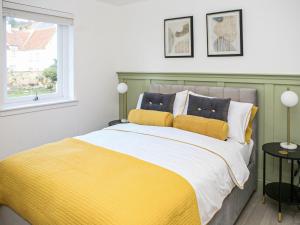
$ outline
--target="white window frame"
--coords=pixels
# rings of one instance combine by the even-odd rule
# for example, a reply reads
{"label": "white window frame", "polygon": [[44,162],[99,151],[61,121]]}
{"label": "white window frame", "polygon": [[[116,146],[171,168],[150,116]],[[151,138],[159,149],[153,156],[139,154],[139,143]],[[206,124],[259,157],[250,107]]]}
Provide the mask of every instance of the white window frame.
{"label": "white window frame", "polygon": [[[3,32],[0,38],[1,46],[1,51],[0,55],[3,55],[4,60],[1,60],[0,65],[1,66],[0,81],[3,85],[0,86],[0,112],[3,111],[12,109],[23,108],[38,106],[43,106],[48,103],[52,104],[57,103],[61,104],[63,102],[74,101],[73,74],[73,15],[69,13],[32,6],[12,2],[3,0],[0,0],[0,4],[2,1],[2,6],[0,9],[0,28]],[[57,71],[58,76],[57,81],[56,93],[44,94],[38,94],[38,100],[34,101],[35,95],[11,98],[8,97],[7,86],[8,76],[6,62],[7,58],[6,43],[6,16],[10,16],[19,18],[30,19],[43,22],[47,22],[57,24],[57,64],[58,62]]]}

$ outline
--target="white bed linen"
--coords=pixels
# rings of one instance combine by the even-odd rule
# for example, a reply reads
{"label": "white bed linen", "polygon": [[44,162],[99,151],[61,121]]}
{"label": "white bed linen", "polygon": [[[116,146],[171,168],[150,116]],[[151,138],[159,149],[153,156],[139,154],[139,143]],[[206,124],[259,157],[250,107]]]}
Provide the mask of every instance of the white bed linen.
{"label": "white bed linen", "polygon": [[249,164],[250,160],[250,159],[254,145],[254,141],[252,140],[251,139],[249,144],[242,144],[230,138],[226,141],[233,145],[236,146],[234,147],[240,150],[238,151],[240,151],[243,158],[247,166]]}
{"label": "white bed linen", "polygon": [[[100,146],[144,160],[170,170],[180,175],[188,181],[195,190],[200,214],[203,225],[207,224],[218,210],[221,208],[223,201],[232,190],[236,183],[242,188],[249,176],[249,171],[238,146],[230,142],[222,141],[198,134],[168,127],[162,127],[144,126],[132,124],[120,124],[115,126],[106,128],[77,138],[81,140],[95,145]],[[213,153],[193,145],[199,145],[205,148],[210,149]],[[170,140],[174,139],[179,141]],[[223,160],[226,159],[227,163]]]}

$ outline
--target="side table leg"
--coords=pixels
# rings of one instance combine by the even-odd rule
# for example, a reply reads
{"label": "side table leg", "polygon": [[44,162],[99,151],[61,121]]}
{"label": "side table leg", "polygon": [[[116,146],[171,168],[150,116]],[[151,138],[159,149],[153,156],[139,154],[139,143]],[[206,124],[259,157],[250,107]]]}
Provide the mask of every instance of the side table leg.
{"label": "side table leg", "polygon": [[279,204],[278,213],[278,221],[281,222],[282,220],[282,216],[281,201],[281,192],[282,176],[282,158],[280,158],[279,161],[280,161],[279,166],[279,184],[278,195],[279,199],[278,204]]}
{"label": "side table leg", "polygon": [[265,184],[266,170],[266,154],[264,151],[263,158],[263,196],[262,203],[265,204],[265,193],[266,195],[265,190]]}
{"label": "side table leg", "polygon": [[278,222],[282,222],[282,213],[280,213],[282,212],[278,213]]}
{"label": "side table leg", "polygon": [[294,188],[294,160],[291,160],[291,197],[290,195],[291,199],[291,202],[293,202]]}

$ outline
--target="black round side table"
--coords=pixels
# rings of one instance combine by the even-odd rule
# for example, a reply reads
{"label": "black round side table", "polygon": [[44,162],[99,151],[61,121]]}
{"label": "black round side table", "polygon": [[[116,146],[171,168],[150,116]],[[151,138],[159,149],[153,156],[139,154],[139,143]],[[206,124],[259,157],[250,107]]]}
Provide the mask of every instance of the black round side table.
{"label": "black round side table", "polygon": [[122,120],[112,120],[114,121],[110,121],[108,124],[108,126],[113,126],[118,124],[127,123],[129,122],[122,122]]}
{"label": "black round side table", "polygon": [[[278,221],[281,222],[282,220],[282,213],[281,204],[284,203],[292,205],[300,205],[300,188],[294,185],[294,161],[300,160],[300,146],[298,146],[296,150],[288,150],[281,148],[280,143],[268,143],[263,145],[262,149],[264,153],[263,160],[263,202],[265,202],[265,195],[266,195],[275,200],[278,201]],[[279,182],[275,182],[266,184],[266,154],[270,155],[274,157],[279,158]],[[282,160],[284,159],[291,160],[291,166],[290,183],[286,183],[282,182]]]}

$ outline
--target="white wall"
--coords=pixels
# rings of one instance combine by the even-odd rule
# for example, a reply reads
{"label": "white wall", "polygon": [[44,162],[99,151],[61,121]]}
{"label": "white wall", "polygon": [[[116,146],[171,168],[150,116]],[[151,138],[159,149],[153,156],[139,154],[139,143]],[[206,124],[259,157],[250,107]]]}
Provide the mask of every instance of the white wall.
{"label": "white wall", "polygon": [[[78,106],[68,108],[64,108],[7,117],[0,117],[0,158],[18,151],[49,142],[72,136],[86,133],[106,126],[107,122],[118,117],[118,97],[116,92],[117,78],[115,74],[115,62],[113,48],[115,35],[116,31],[115,26],[115,19],[116,13],[115,6],[100,3],[95,0],[68,0],[64,1],[60,0],[17,0],[20,2],[74,13],[75,19],[75,79],[76,95],[79,101]],[[0,55],[0,59],[3,59],[3,55]]]}
{"label": "white wall", "polygon": [[[118,71],[129,71],[160,72],[164,71],[173,72],[215,72],[268,73],[295,73],[300,74],[300,30],[299,26],[300,18],[300,0],[205,0],[150,0],[141,3],[123,6],[120,11],[121,22],[120,45]],[[207,58],[206,53],[206,13],[211,12],[229,10],[243,8],[244,30],[244,50],[245,56],[241,57],[213,58]],[[191,59],[165,59],[163,50],[164,46],[163,20],[167,18],[186,16],[194,15],[195,58]]]}

